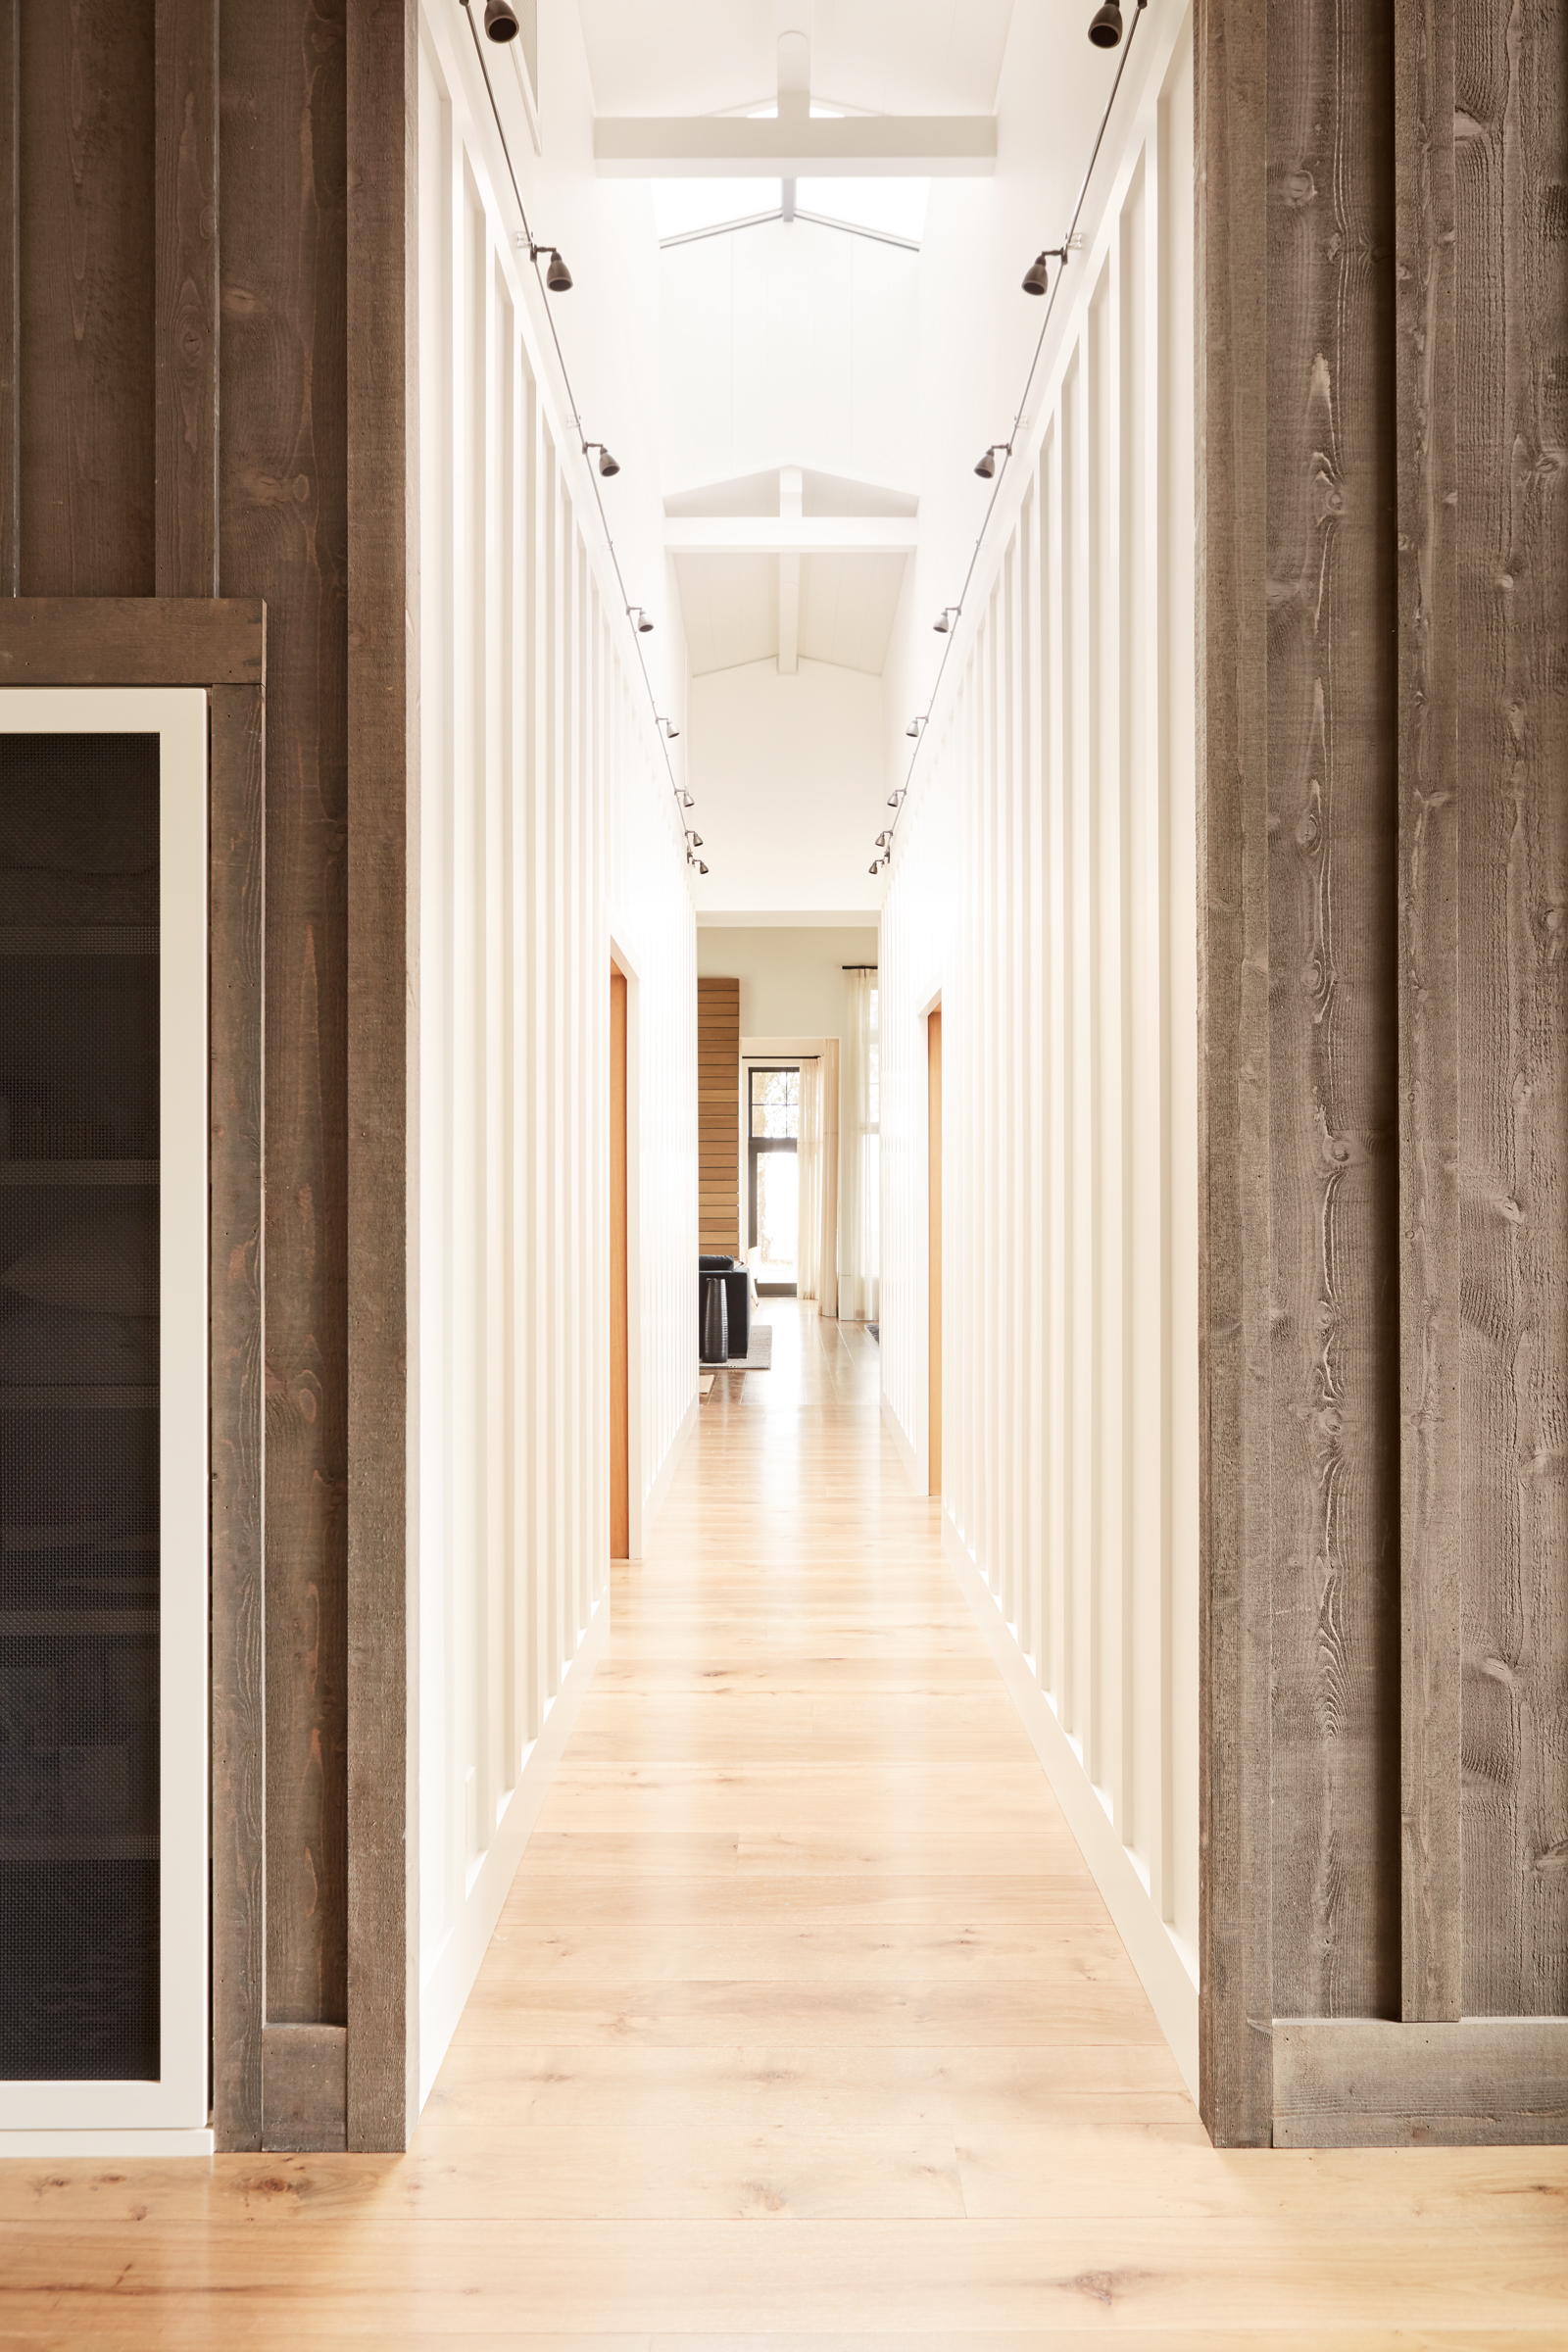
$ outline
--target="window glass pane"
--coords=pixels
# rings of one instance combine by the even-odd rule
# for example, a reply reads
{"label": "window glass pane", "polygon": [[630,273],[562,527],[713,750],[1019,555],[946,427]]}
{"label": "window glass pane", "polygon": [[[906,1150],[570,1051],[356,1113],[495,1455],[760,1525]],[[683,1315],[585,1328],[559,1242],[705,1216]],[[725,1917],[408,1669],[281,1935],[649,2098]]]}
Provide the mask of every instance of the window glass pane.
{"label": "window glass pane", "polygon": [[799,1200],[799,1165],[795,1152],[759,1153],[757,1169],[757,1223],[760,1277],[772,1282],[795,1281]]}
{"label": "window glass pane", "polygon": [[799,1138],[800,1093],[800,1073],[798,1069],[785,1071],[754,1069],[750,1074],[752,1134],[757,1137],[783,1140]]}

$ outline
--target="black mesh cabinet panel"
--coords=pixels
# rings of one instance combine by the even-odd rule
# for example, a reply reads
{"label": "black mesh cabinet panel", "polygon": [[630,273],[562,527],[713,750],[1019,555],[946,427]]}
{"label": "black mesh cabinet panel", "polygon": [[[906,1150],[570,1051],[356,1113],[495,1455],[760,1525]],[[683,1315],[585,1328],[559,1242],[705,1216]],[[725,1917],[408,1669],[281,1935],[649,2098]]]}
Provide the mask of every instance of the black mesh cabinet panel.
{"label": "black mesh cabinet panel", "polygon": [[148,2081],[160,2076],[159,1604],[160,737],[156,734],[0,734],[0,2081]]}

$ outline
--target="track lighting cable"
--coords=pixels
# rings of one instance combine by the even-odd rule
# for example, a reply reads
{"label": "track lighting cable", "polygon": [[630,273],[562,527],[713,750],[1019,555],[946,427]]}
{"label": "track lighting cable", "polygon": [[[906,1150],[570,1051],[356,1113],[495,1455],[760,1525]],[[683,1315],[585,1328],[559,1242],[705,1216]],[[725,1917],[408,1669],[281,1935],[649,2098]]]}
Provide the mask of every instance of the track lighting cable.
{"label": "track lighting cable", "polygon": [[[1029,398],[1065,270],[1059,266],[1046,298],[1045,313],[1007,441],[993,447],[1000,459],[979,534],[975,541],[956,606],[945,609],[955,614],[961,613],[1027,409]],[[1145,10],[1146,0],[1138,0],[1131,28],[1120,46],[1117,68],[1060,252],[1075,250],[1078,226],[1120,85]],[[893,831],[899,823],[956,634],[956,628],[948,632],[926,709],[906,730],[916,738],[903,786],[896,789],[888,804],[894,808]],[[891,863],[891,844],[881,862]]]}
{"label": "track lighting cable", "polygon": [[[489,74],[482,41],[474,23],[470,0],[460,0],[470,33],[523,229],[530,260],[545,299],[543,304],[579,444],[585,458],[589,449],[603,447],[587,441],[552,308],[546,294],[546,277],[540,267],[540,255],[550,253],[554,264],[561,261],[555,248],[538,244],[531,229]],[[588,463],[586,469],[626,615],[640,615],[632,634],[658,740],[662,751],[672,792],[679,802],[683,789],[675,780],[666,735],[659,721],[658,700],[648,670],[639,636],[652,628],[651,622],[644,625],[643,609],[630,604],[594,466]]]}

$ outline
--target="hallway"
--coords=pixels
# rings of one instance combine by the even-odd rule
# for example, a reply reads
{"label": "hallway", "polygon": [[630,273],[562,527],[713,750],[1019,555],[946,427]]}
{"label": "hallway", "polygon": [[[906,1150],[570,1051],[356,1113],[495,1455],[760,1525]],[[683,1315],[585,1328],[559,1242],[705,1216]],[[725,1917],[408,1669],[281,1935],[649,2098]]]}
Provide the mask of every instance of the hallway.
{"label": "hallway", "polygon": [[1568,2161],[1560,2149],[1435,2149],[1358,2154],[1213,2151],[937,1544],[935,1508],[914,1496],[877,1416],[875,1342],[775,1298],[773,1370],[721,1381],[702,1409],[647,1564],[616,1572],[612,1638],[409,2156],[267,2156],[159,2165],[15,2163],[1,2177],[0,2339],[9,2345],[419,2347],[478,2342],[639,2352],[650,2347],[1084,2344],[1126,2330],[1166,2352],[1225,2344],[1467,2347],[1558,2340],[1568,2275]]}

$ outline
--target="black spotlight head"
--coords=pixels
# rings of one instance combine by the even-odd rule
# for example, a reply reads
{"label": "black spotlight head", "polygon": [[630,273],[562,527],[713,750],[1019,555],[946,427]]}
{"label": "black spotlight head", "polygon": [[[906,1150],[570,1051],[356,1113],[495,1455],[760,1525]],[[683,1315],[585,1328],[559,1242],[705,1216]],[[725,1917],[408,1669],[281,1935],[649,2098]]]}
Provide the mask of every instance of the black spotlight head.
{"label": "black spotlight head", "polygon": [[560,293],[571,289],[573,281],[571,274],[559,251],[551,248],[551,263],[546,274],[546,285],[551,292]]}
{"label": "black spotlight head", "polygon": [[1026,273],[1022,281],[1022,290],[1031,295],[1041,297],[1047,293],[1049,280],[1049,255],[1043,251],[1039,255]]}
{"label": "black spotlight head", "polygon": [[1120,45],[1123,35],[1122,10],[1117,0],[1102,0],[1091,22],[1088,37],[1093,45],[1106,49]]}
{"label": "black spotlight head", "polygon": [[698,860],[698,870],[701,875],[706,876],[710,870],[705,861]]}
{"label": "black spotlight head", "polygon": [[618,463],[607,448],[601,448],[599,456],[599,469],[602,476],[612,477],[619,473],[620,467]]}
{"label": "black spotlight head", "polygon": [[879,871],[880,859],[873,859],[868,867],[868,871],[873,877]]}
{"label": "black spotlight head", "polygon": [[993,478],[996,471],[996,454],[994,448],[987,450],[980,461],[975,466],[974,470],[977,476],[988,479]]}
{"label": "black spotlight head", "polygon": [[517,14],[511,0],[486,0],[484,25],[486,35],[492,42],[507,43],[518,37],[520,28]]}

